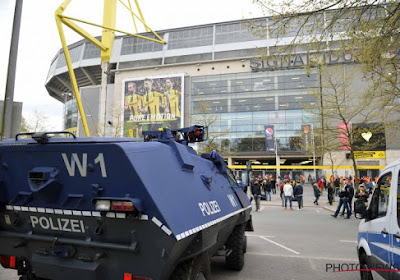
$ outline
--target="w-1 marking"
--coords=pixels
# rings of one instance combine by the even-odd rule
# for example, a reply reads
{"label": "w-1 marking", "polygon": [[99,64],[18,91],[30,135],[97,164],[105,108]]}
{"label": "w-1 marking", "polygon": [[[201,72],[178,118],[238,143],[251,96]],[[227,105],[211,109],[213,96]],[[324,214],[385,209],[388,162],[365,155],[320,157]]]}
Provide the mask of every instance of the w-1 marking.
{"label": "w-1 marking", "polygon": [[[82,156],[82,162],[80,159],[77,153],[73,153],[72,152],[70,162],[69,160],[66,153],[61,153],[62,157],[64,161],[66,168],[68,172],[69,176],[74,177],[75,175],[75,167],[77,167],[79,172],[80,176],[85,177],[87,176],[87,153],[83,153]],[[107,178],[107,174],[104,157],[103,153],[99,153],[97,157],[94,160],[94,164],[95,164],[99,163],[100,165],[101,173],[103,178]]]}

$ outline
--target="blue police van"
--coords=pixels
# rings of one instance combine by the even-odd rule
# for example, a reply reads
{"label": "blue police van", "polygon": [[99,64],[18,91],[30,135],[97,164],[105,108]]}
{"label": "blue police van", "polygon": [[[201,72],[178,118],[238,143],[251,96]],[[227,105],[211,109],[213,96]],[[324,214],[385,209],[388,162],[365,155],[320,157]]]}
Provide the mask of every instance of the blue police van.
{"label": "blue police van", "polygon": [[362,219],[359,226],[357,251],[359,258],[361,274],[361,279],[374,279],[374,275],[386,279],[400,279],[400,183],[399,179],[400,171],[400,161],[396,161],[386,167],[382,170],[375,188],[370,198],[368,206],[362,203],[356,203],[355,208],[355,216]]}

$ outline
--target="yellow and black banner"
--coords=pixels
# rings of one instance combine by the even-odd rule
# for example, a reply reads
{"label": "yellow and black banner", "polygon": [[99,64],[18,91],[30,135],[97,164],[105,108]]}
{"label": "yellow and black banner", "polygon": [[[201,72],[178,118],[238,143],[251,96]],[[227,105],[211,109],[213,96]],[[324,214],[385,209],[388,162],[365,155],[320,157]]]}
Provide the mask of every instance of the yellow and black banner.
{"label": "yellow and black banner", "polygon": [[384,159],[386,158],[386,154],[385,151],[354,151],[354,155],[356,159]]}
{"label": "yellow and black banner", "polygon": [[157,130],[165,127],[174,128],[178,128],[182,127],[183,123],[184,108],[183,104],[184,88],[184,74],[179,75],[141,78],[131,78],[123,81],[124,107],[123,121],[124,123],[124,131],[123,133],[125,137],[141,137],[141,132],[148,130]]}

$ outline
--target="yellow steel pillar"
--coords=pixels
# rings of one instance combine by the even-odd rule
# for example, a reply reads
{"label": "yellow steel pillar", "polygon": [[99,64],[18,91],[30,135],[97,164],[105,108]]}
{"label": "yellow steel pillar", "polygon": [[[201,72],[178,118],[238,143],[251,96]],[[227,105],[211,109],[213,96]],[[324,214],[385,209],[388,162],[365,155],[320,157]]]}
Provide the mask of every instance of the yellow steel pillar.
{"label": "yellow steel pillar", "polygon": [[103,28],[102,33],[102,39],[101,41],[106,48],[106,50],[102,50],[101,53],[101,57],[102,61],[109,61],[110,59],[114,36],[115,31],[110,29],[115,29],[116,23],[116,12],[117,0],[104,0],[103,22],[103,26],[109,27],[107,28],[109,29]]}
{"label": "yellow steel pillar", "polygon": [[71,60],[67,44],[66,42],[61,20],[59,16],[64,11],[70,0],[67,0],[57,9],[55,14],[56,16],[56,21],[61,41],[64,53],[67,66],[69,71],[72,88],[77,102],[78,108],[81,118],[84,131],[86,136],[89,137],[90,135],[85,115],[81,100],[79,91]]}

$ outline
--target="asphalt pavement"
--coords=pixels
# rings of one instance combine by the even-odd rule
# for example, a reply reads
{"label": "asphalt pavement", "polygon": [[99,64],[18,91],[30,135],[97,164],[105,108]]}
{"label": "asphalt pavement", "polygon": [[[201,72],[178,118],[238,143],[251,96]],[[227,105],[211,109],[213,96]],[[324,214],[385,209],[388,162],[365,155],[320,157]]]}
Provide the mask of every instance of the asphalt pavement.
{"label": "asphalt pavement", "polygon": [[[213,279],[280,279],[284,280],[333,279],[340,279],[351,280],[360,279],[359,272],[344,272],[344,270],[357,269],[358,259],[356,250],[357,242],[357,235],[359,220],[353,217],[348,220],[341,217],[335,218],[329,216],[336,210],[337,202],[329,206],[326,192],[319,198],[319,205],[315,205],[312,187],[308,185],[304,185],[304,208],[298,211],[297,202],[292,203],[294,211],[284,210],[278,193],[272,196],[272,201],[261,201],[261,212],[252,212],[255,231],[247,233],[248,239],[248,246],[245,258],[245,266],[241,272],[230,271],[225,268],[223,257],[213,258],[212,265]],[[256,208],[253,201],[253,210]]]}
{"label": "asphalt pavement", "polygon": [[[224,257],[214,257],[211,262],[213,279],[219,280],[226,279],[245,279],[252,280],[260,279],[297,280],[320,279],[338,279],[351,280],[360,279],[358,272],[342,272],[356,267],[358,262],[356,250],[357,240],[357,233],[359,221],[353,217],[349,220],[339,217],[335,219],[330,216],[336,209],[337,201],[331,207],[327,202],[326,191],[320,198],[318,206],[313,204],[313,191],[310,185],[304,185],[304,208],[300,210],[289,211],[283,209],[279,194],[272,195],[272,201],[261,201],[261,211],[252,213],[255,232],[247,232],[248,243],[247,252],[245,256],[245,265],[242,271],[230,271],[225,266]],[[17,280],[16,272],[0,268],[0,280]],[[293,208],[297,210],[297,203],[293,201]],[[253,210],[255,209],[253,201]]]}

